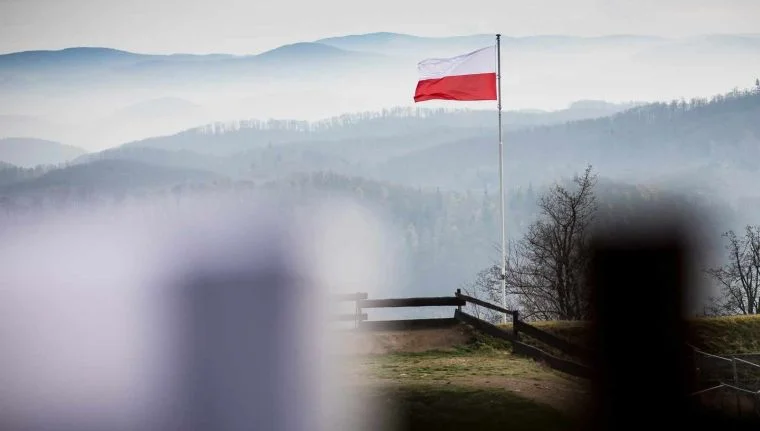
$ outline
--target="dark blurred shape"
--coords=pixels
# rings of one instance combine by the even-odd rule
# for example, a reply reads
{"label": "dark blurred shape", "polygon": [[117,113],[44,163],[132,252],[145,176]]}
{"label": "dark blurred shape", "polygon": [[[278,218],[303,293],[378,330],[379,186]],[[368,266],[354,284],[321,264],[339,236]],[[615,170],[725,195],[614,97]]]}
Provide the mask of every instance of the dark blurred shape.
{"label": "dark blurred shape", "polygon": [[283,264],[269,268],[238,268],[237,272],[196,273],[184,287],[180,310],[183,332],[182,367],[186,373],[182,380],[180,394],[186,401],[187,410],[182,413],[184,428],[195,430],[243,430],[254,425],[263,429],[306,429],[302,426],[280,423],[288,418],[295,421],[302,415],[289,415],[283,411],[290,406],[298,406],[298,378],[292,378],[309,365],[298,363],[297,345],[301,340],[291,334],[294,318],[289,309],[296,296],[287,266]]}
{"label": "dark blurred shape", "polygon": [[[590,343],[594,350],[593,404],[589,410],[585,429],[607,430],[628,429],[641,430],[663,424],[687,429],[757,429],[757,420],[732,418],[705,410],[690,397],[696,386],[694,379],[694,365],[687,342],[685,311],[690,304],[689,276],[694,266],[692,249],[696,235],[685,214],[662,211],[660,218],[654,222],[643,222],[645,217],[634,217],[626,225],[609,226],[597,233],[591,248],[592,263],[589,276],[593,322]],[[657,208],[642,208],[638,211],[657,211]]]}
{"label": "dark blurred shape", "polygon": [[328,290],[344,288],[347,280],[372,287],[368,267],[376,245],[370,241],[378,226],[353,204],[333,202],[308,206],[304,212],[284,212],[278,202],[259,199],[243,204],[222,199],[194,201],[188,210],[167,212],[148,217],[104,211],[88,215],[55,218],[44,224],[30,223],[27,230],[9,233],[0,244],[0,430],[57,431],[158,431],[255,430],[310,431],[345,429],[382,429],[382,414],[365,407],[359,390],[340,384],[345,360],[342,339],[329,329]]}

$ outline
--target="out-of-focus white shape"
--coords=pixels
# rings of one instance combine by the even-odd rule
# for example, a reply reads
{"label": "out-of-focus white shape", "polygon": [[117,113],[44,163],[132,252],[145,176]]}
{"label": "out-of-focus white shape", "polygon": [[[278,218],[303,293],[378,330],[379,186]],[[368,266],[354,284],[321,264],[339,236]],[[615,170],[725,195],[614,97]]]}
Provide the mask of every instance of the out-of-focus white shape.
{"label": "out-of-focus white shape", "polygon": [[353,284],[371,287],[376,279],[373,270],[380,224],[367,212],[349,203],[312,205],[305,210],[286,211],[274,202],[258,200],[246,203],[218,200],[188,202],[182,209],[140,218],[140,207],[133,213],[100,213],[36,223],[5,235],[0,246],[0,429],[63,430],[269,429],[273,430],[378,429],[378,417],[367,416],[360,392],[341,377],[343,346],[327,326],[331,311],[325,295],[334,287]]}

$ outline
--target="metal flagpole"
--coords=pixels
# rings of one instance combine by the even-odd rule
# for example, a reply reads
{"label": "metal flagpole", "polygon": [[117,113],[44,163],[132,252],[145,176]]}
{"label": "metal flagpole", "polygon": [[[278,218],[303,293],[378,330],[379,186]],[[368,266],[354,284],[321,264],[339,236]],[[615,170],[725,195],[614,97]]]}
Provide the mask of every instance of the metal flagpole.
{"label": "metal flagpole", "polygon": [[[496,34],[497,56],[497,94],[498,98],[497,103],[499,127],[498,125],[499,141],[499,175],[500,197],[501,225],[501,277],[502,299],[502,305],[506,310],[506,247],[505,224],[505,211],[503,179],[503,150],[502,127],[501,78],[500,43],[500,34]],[[503,312],[503,323],[507,323],[507,314]]]}

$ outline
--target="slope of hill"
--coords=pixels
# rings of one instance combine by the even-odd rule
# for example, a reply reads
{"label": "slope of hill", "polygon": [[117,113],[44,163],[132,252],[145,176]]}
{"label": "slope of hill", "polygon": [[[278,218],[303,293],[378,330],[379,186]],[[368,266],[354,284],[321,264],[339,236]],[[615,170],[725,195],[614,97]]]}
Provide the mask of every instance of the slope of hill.
{"label": "slope of hill", "polygon": [[43,175],[29,180],[8,185],[0,189],[0,193],[9,196],[16,196],[31,193],[47,193],[57,190],[82,189],[94,194],[109,194],[130,192],[134,193],[146,189],[155,189],[190,182],[205,183],[223,179],[219,176],[205,171],[185,169],[175,169],[125,160],[100,160],[85,164],[79,164],[49,171]]}
{"label": "slope of hill", "polygon": [[56,142],[39,139],[29,138],[5,138],[0,140],[0,161],[23,167],[33,167],[39,165],[54,165],[68,162],[85,153],[82,149],[73,146],[61,144]]}
{"label": "slope of hill", "polygon": [[[350,177],[333,172],[305,172],[292,169],[285,158],[278,164],[271,158],[250,168],[253,174],[242,176],[246,180],[232,179],[211,171],[226,173],[228,163],[239,161],[243,170],[249,162],[240,155],[216,158],[192,153],[140,148],[122,148],[94,155],[88,155],[67,167],[44,169],[8,168],[0,171],[0,217],[34,213],[43,208],[87,208],[96,203],[108,205],[143,199],[156,199],[156,208],[160,210],[161,205],[174,205],[186,196],[232,193],[245,202],[252,192],[272,193],[282,200],[296,204],[314,198],[341,195],[357,200],[387,216],[392,228],[384,239],[402,265],[392,269],[401,271],[397,279],[387,282],[383,295],[434,294],[450,290],[470,281],[475,274],[495,258],[494,245],[498,235],[498,195],[494,193],[424,189],[368,179],[360,169]],[[653,199],[682,204],[686,199],[673,194],[661,193],[614,181],[599,180],[599,198],[603,209],[622,210]],[[536,216],[536,196],[543,190],[543,186],[525,189],[508,183],[507,206],[508,210],[507,229],[511,238],[517,238]],[[307,153],[299,161],[299,167],[311,162],[315,171],[321,162]]]}
{"label": "slope of hill", "polygon": [[116,64],[122,64],[134,62],[150,58],[154,56],[133,53],[114,49],[98,47],[74,47],[60,50],[49,50],[25,51],[0,55],[0,71],[14,70],[19,71],[29,68],[39,68],[42,72],[46,68],[54,68],[58,70],[67,69],[78,69],[84,67],[93,67],[100,68],[111,67]]}
{"label": "slope of hill", "polygon": [[494,35],[473,35],[437,38],[433,37],[423,37],[404,34],[385,32],[360,34],[326,38],[318,40],[315,42],[347,50],[360,51],[399,55],[413,55],[423,53],[430,55],[450,55],[455,52],[473,50],[494,42]]}
{"label": "slope of hill", "polygon": [[346,173],[350,172],[359,173],[359,169],[354,169],[348,161],[343,158],[314,149],[290,146],[274,148],[268,147],[242,151],[227,155],[203,154],[186,150],[166,150],[158,148],[125,146],[83,156],[73,162],[81,164],[99,160],[122,160],[139,162],[159,167],[208,171],[223,176],[235,179],[268,180],[285,177],[289,175],[309,171],[333,170]]}
{"label": "slope of hill", "polygon": [[[571,122],[567,124],[537,127],[509,132],[505,138],[506,151],[505,164],[509,182],[534,182],[571,174],[590,162],[603,174],[621,178],[642,180],[679,170],[690,170],[696,173],[698,168],[722,162],[734,169],[758,173],[760,153],[760,91],[754,90],[718,96],[710,100],[694,100],[690,102],[657,103],[632,109],[609,117]],[[450,177],[454,174],[459,177],[458,184],[468,184],[487,173],[492,188],[497,164],[494,160],[495,143],[489,135],[481,135],[417,151],[389,161],[378,170],[404,176],[403,181],[426,184],[453,185]]]}
{"label": "slope of hill", "polygon": [[[319,60],[321,61],[349,57],[356,52],[349,50],[321,43],[309,42],[298,43],[286,45],[269,50],[255,56],[257,61],[308,60]],[[369,57],[378,57],[370,55]]]}
{"label": "slope of hill", "polygon": [[[754,353],[760,352],[760,316],[753,315],[749,316],[711,317],[693,318],[688,321],[692,345],[706,352],[719,355]],[[545,321],[543,322],[531,322],[531,324],[577,344],[582,345],[588,345],[588,329],[586,322]]]}
{"label": "slope of hill", "polygon": [[175,87],[205,80],[207,83],[219,80],[245,80],[246,75],[278,78],[316,71],[331,67],[357,67],[371,59],[378,60],[381,55],[348,51],[318,43],[299,43],[284,46],[256,55],[239,56],[219,55],[153,55],[139,54],[103,48],[73,48],[56,51],[33,51],[0,55],[0,87],[14,93],[35,89],[79,86],[83,85],[98,86],[114,85],[119,87],[132,86],[151,88],[161,85]]}
{"label": "slope of hill", "polygon": [[[505,115],[506,123],[505,149],[506,183],[515,187],[543,183],[572,175],[590,162],[600,174],[617,179],[721,197],[757,194],[752,178],[758,175],[760,128],[760,91],[734,92],[707,100],[639,105],[623,111],[626,105],[612,105],[591,101],[582,101],[563,111],[547,113],[509,112]],[[160,165],[206,168],[225,175],[241,177],[258,171],[260,178],[272,178],[293,173],[326,170],[349,175],[358,175],[413,186],[439,187],[458,190],[497,190],[497,160],[496,123],[492,111],[448,111],[399,109],[381,113],[348,115],[314,123],[290,121],[250,122],[215,124],[174,135],[129,143],[121,148],[148,148],[165,151],[195,153],[193,163],[172,161],[157,152],[153,162]],[[137,153],[110,151],[107,158],[133,157]],[[140,160],[151,163],[151,152],[142,152]],[[187,158],[174,153],[171,158]],[[213,156],[205,163],[203,155]]]}
{"label": "slope of hill", "polygon": [[[368,112],[342,115],[315,122],[284,120],[259,121],[255,120],[212,124],[188,130],[174,135],[150,138],[125,144],[124,147],[140,147],[170,150],[186,150],[203,154],[228,155],[283,144],[297,144],[303,149],[328,152],[336,156],[349,156],[352,160],[367,159],[366,154],[377,154],[372,160],[428,147],[455,139],[481,135],[485,132],[495,134],[497,127],[494,112],[482,110],[443,110],[402,108],[400,107],[379,112]],[[636,104],[615,104],[598,101],[580,101],[565,109],[556,111],[505,112],[504,124],[508,131],[533,126],[559,123],[581,119],[602,117],[623,111]]]}
{"label": "slope of hill", "polygon": [[[425,37],[399,33],[379,32],[378,33],[358,34],[319,39],[316,42],[343,49],[390,54],[438,56],[449,56],[476,49],[496,42],[493,34],[480,34],[445,37]],[[552,50],[594,48],[603,48],[609,46],[647,47],[666,42],[665,38],[643,35],[615,35],[596,37],[582,37],[559,35],[544,35],[517,37],[502,35],[501,41],[503,50]],[[734,42],[730,38],[723,43]]]}
{"label": "slope of hill", "polygon": [[206,170],[219,173],[227,170],[227,160],[212,155],[203,155],[187,150],[172,151],[145,147],[120,147],[99,152],[86,154],[72,161],[75,166],[103,160],[122,160],[175,169]]}
{"label": "slope of hill", "polygon": [[[0,163],[0,187],[12,185],[37,178],[53,170],[57,169],[57,167],[53,165],[39,165],[33,168],[24,168],[1,162]],[[5,191],[9,191],[13,189],[12,187],[8,187]]]}

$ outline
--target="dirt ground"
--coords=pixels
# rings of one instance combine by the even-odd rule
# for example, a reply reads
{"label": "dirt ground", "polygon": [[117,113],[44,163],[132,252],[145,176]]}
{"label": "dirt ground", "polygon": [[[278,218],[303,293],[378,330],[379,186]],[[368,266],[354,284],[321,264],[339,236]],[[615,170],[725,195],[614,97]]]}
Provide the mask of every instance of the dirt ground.
{"label": "dirt ground", "polygon": [[343,334],[345,345],[349,347],[352,353],[360,355],[371,355],[395,353],[413,353],[437,350],[445,350],[464,345],[471,341],[474,334],[464,326],[456,326],[451,328],[422,329],[407,331],[369,331],[365,332],[353,331],[347,331]]}

